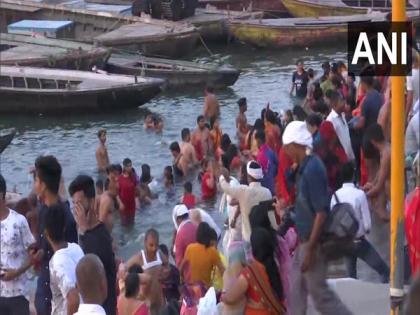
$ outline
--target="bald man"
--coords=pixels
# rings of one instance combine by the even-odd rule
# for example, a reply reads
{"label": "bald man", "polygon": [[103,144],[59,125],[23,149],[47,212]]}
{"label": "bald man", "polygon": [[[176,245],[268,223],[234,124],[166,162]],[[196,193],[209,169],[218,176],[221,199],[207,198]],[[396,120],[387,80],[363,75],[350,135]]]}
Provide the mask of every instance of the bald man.
{"label": "bald man", "polygon": [[101,306],[104,302],[107,296],[107,283],[104,266],[98,256],[91,254],[87,254],[81,259],[77,265],[76,270],[77,286],[81,295],[83,303],[79,305],[78,312],[73,315],[106,315],[105,309]]}

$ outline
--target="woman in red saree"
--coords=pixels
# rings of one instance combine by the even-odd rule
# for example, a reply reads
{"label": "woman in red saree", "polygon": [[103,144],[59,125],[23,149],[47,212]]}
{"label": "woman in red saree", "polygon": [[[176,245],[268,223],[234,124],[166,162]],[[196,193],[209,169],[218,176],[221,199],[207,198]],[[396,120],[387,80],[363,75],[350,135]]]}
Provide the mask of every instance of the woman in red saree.
{"label": "woman in red saree", "polygon": [[414,279],[416,274],[419,274],[420,266],[420,203],[420,163],[418,160],[417,165],[417,184],[414,190],[407,196],[406,201],[405,227],[411,268],[412,274]]}
{"label": "woman in red saree", "polygon": [[222,293],[221,301],[226,304],[234,304],[241,300],[245,295],[246,298],[246,305],[244,315],[281,315],[286,314],[286,309],[284,306],[284,296],[279,274],[273,255],[275,247],[270,232],[263,228],[256,228],[252,230],[251,239],[252,254],[254,258],[244,269],[238,278],[227,291]]}

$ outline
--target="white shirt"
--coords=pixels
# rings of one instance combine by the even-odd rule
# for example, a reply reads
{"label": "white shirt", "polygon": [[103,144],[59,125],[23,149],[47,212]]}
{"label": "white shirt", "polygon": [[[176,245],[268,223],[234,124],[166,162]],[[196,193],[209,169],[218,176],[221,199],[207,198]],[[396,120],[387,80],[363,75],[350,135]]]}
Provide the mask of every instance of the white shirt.
{"label": "white shirt", "polygon": [[79,311],[73,314],[76,315],[106,315],[106,313],[102,306],[101,305],[93,304],[80,304],[78,310]]}
{"label": "white shirt", "polygon": [[418,152],[420,147],[420,136],[419,132],[420,128],[420,122],[419,118],[420,116],[420,112],[417,112],[411,119],[407,127],[405,135],[405,154],[407,155],[414,154]]}
{"label": "white shirt", "polygon": [[[344,183],[342,187],[335,192],[340,202],[344,203],[348,203],[352,205],[355,212],[355,216],[359,224],[359,228],[355,238],[359,238],[370,232],[371,226],[371,218],[367,198],[365,192],[355,187],[354,183]],[[336,203],[336,198],[332,195],[331,204],[331,210]]]}
{"label": "white shirt", "polygon": [[406,79],[406,83],[407,91],[412,91],[413,93],[413,105],[419,97],[420,91],[420,70],[418,69],[412,69],[412,71],[411,76],[407,76]]}
{"label": "white shirt", "polygon": [[72,243],[68,243],[68,246],[55,252],[49,263],[50,275],[50,284],[52,295],[52,315],[61,315],[67,313],[67,296],[70,290],[76,287],[76,267],[79,261],[84,255],[83,251],[78,244]]}
{"label": "white shirt", "polygon": [[249,215],[253,206],[258,205],[262,201],[266,201],[272,199],[272,195],[269,189],[261,186],[261,183],[257,182],[253,182],[248,185],[250,186],[244,185],[234,186],[226,182],[224,176],[220,176],[219,182],[222,189],[225,193],[233,198],[237,199],[239,202],[242,220],[242,236],[244,241],[250,242],[251,228],[250,226]]}
{"label": "white shirt", "polygon": [[354,153],[352,148],[349,130],[345,117],[344,113],[341,114],[341,118],[338,114],[334,109],[332,109],[326,120],[331,122],[333,125],[338,138],[344,150],[349,161],[351,161],[355,159]]}
{"label": "white shirt", "polygon": [[[26,218],[10,208],[8,216],[4,220],[0,221],[0,267],[5,268],[16,269],[21,267],[28,258],[27,248],[36,241],[35,240],[29,228]],[[0,281],[0,297],[8,297],[25,296],[29,302],[29,290],[30,285],[27,273],[26,272],[11,281]]]}

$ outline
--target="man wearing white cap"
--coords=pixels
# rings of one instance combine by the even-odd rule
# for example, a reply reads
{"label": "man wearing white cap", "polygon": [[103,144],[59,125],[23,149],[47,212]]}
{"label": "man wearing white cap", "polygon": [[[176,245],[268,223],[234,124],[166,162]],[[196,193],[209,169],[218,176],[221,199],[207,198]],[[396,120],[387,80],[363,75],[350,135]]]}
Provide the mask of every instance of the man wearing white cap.
{"label": "man wearing white cap", "polygon": [[291,315],[306,315],[308,293],[312,298],[318,313],[325,315],[347,315],[351,313],[332,290],[328,286],[326,280],[327,263],[319,245],[319,238],[329,210],[329,201],[327,176],[325,167],[319,158],[311,154],[312,138],[304,122],[294,121],[287,126],[283,135],[283,143],[285,152],[293,162],[299,164],[296,187],[295,220],[298,237],[300,242],[294,257],[292,272]]}
{"label": "man wearing white cap", "polygon": [[174,243],[175,261],[178,268],[181,264],[187,247],[192,243],[196,242],[197,227],[189,218],[189,210],[185,205],[181,204],[175,206],[173,210],[173,219],[176,230],[176,234]]}
{"label": "man wearing white cap", "polygon": [[271,199],[272,195],[269,189],[262,187],[261,182],[264,176],[261,166],[256,161],[250,161],[247,165],[248,185],[242,185],[236,186],[230,185],[230,180],[229,171],[226,169],[222,169],[222,174],[219,180],[223,192],[235,199],[239,201],[239,205],[242,221],[242,236],[244,241],[250,242],[251,229],[249,219],[249,215],[252,207],[258,204],[262,201],[266,201]]}

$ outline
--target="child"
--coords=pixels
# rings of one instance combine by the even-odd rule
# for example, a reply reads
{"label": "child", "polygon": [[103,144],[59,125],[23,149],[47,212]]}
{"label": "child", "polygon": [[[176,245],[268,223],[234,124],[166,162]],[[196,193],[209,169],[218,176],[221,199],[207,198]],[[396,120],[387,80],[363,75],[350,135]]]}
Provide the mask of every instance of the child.
{"label": "child", "polygon": [[174,178],[172,168],[171,166],[166,166],[164,169],[164,184],[165,188],[169,190],[173,188],[174,184]]}
{"label": "child", "polygon": [[179,287],[180,285],[180,274],[177,268],[173,264],[169,263],[169,252],[167,247],[164,243],[158,246],[162,255],[162,256],[166,258],[167,264],[162,265],[164,269],[167,269],[163,272],[163,276],[161,279],[161,283],[164,295],[168,303],[173,300],[179,301],[180,297]]}
{"label": "child", "polygon": [[195,208],[197,202],[197,198],[195,196],[192,192],[192,186],[191,182],[186,182],[184,185],[184,194],[182,198],[181,203],[182,203],[189,209]]}
{"label": "child", "polygon": [[201,179],[202,195],[202,199],[205,200],[213,199],[216,195],[217,190],[214,172],[214,165],[213,160],[204,160],[203,163],[203,168],[204,172]]}
{"label": "child", "polygon": [[161,256],[159,249],[159,235],[157,231],[153,228],[146,231],[144,242],[144,249],[130,259],[127,263],[127,268],[129,268],[133,265],[137,264],[141,266],[145,273],[151,275],[150,292],[150,308],[152,312],[157,311],[157,313],[164,303],[162,292],[159,281],[162,273],[162,264],[168,264],[167,260]]}

